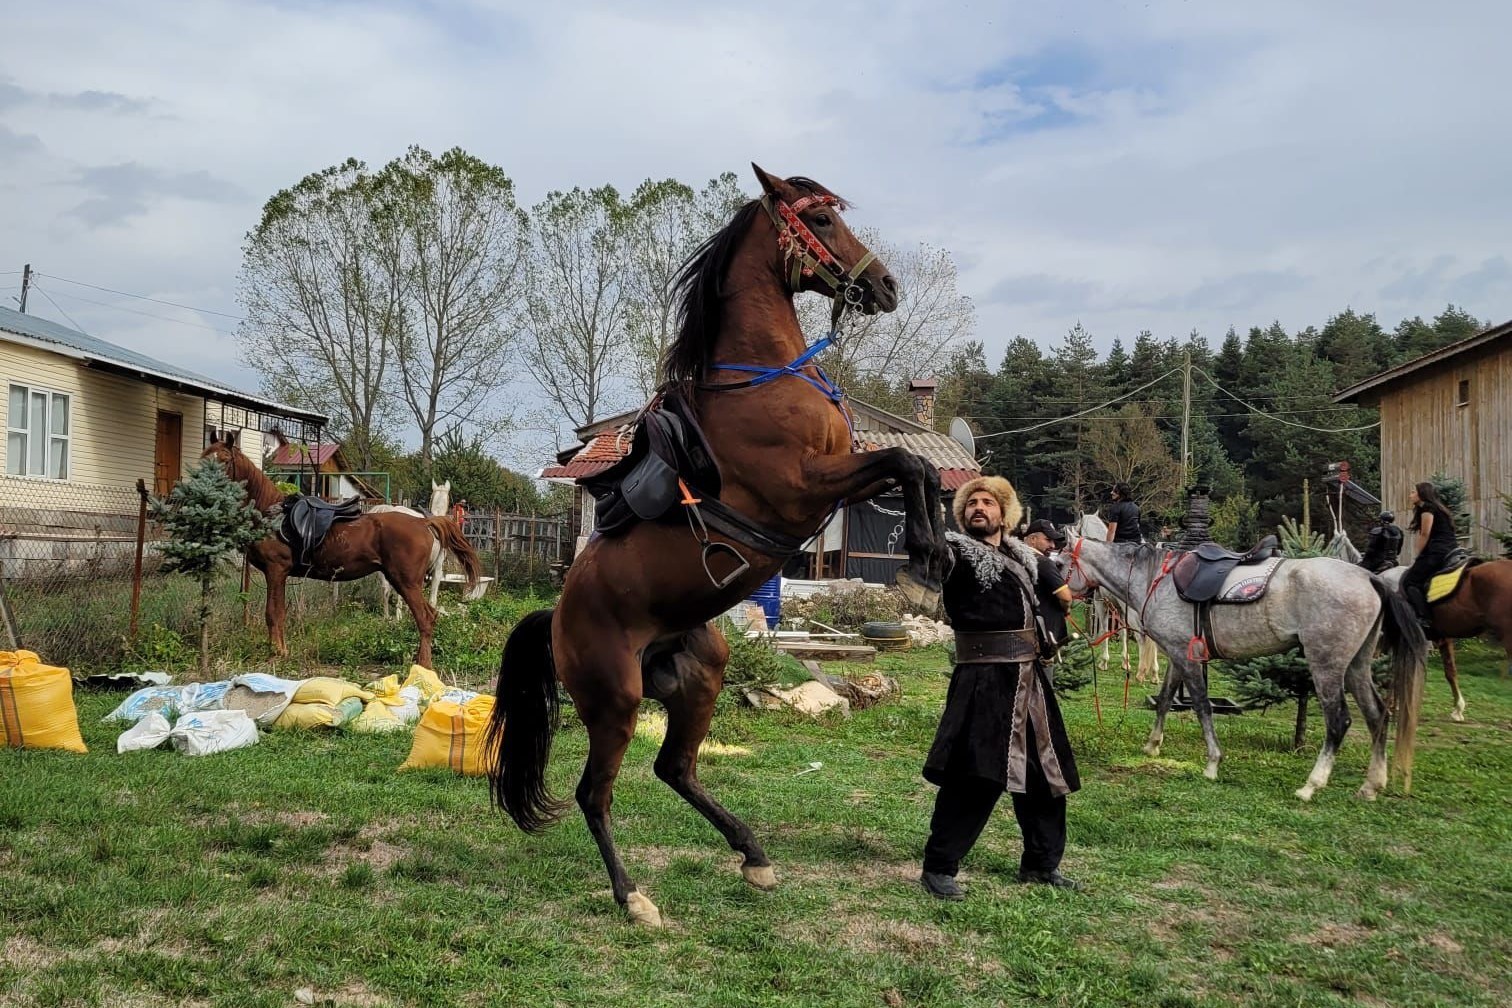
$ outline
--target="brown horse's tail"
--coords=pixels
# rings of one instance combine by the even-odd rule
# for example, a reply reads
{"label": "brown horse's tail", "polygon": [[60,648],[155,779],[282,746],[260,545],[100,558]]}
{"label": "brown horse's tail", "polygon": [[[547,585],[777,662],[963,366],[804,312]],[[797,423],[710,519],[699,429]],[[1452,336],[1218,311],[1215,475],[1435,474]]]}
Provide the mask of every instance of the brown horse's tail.
{"label": "brown horse's tail", "polygon": [[1424,686],[1428,641],[1411,607],[1401,593],[1394,590],[1378,577],[1372,577],[1372,583],[1382,602],[1382,622],[1385,645],[1392,655],[1391,672],[1391,689],[1399,721],[1393,758],[1402,775],[1404,792],[1410,792],[1417,722]]}
{"label": "brown horse's tail", "polygon": [[462,566],[466,582],[466,588],[469,592],[479,584],[482,568],[481,559],[475,550],[466,539],[456,521],[449,517],[437,516],[424,519],[443,547],[451,552]]}
{"label": "brown horse's tail", "polygon": [[571,803],[554,798],[547,789],[545,778],[552,740],[560,721],[556,675],[551,647],[552,610],[540,610],[524,616],[507,638],[498,675],[495,706],[485,735],[485,751],[491,755],[489,775],[492,802],[505,810],[521,829],[534,834],[555,823]]}

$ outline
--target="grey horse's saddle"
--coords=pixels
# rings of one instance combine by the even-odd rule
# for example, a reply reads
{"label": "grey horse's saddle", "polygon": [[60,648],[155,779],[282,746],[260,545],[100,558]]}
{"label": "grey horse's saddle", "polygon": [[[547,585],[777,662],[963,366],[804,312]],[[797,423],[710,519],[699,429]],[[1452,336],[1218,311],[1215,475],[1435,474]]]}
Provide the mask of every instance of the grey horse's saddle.
{"label": "grey horse's saddle", "polygon": [[313,496],[294,494],[285,500],[283,507],[284,520],[278,537],[291,547],[296,570],[308,566],[309,557],[320,547],[334,522],[355,519],[362,515],[361,499],[357,497],[334,503]]}
{"label": "grey horse's saddle", "polygon": [[[1246,553],[1232,552],[1215,543],[1203,543],[1181,557],[1171,574],[1178,593],[1186,601],[1196,603],[1229,602],[1252,602],[1262,597],[1270,576],[1278,564],[1266,564],[1279,554],[1279,542],[1276,536],[1268,535]],[[1238,568],[1265,564],[1264,576],[1256,578],[1257,584],[1247,586],[1248,590],[1234,591],[1235,586],[1227,584]]]}

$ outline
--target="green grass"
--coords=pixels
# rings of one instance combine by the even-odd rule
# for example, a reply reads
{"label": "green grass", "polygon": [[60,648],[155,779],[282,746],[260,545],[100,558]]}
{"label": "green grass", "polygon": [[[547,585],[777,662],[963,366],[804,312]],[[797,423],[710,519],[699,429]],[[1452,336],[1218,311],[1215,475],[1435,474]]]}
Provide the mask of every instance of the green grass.
{"label": "green grass", "polygon": [[[1511,682],[1485,647],[1462,649],[1468,722],[1454,725],[1436,663],[1427,695],[1412,797],[1393,791],[1374,804],[1354,799],[1367,759],[1361,729],[1352,730],[1330,787],[1308,806],[1293,798],[1314,754],[1290,752],[1292,710],[1220,720],[1226,759],[1218,783],[1201,778],[1202,744],[1191,715],[1172,715],[1161,760],[1139,755],[1151,713],[1121,706],[1122,677],[1102,676],[1103,724],[1096,723],[1088,691],[1063,701],[1087,784],[1071,801],[1067,873],[1090,883],[1085,895],[1016,886],[1017,833],[1005,804],[965,865],[966,902],[934,902],[914,882],[933,794],[918,775],[946,687],[943,651],[884,656],[879,664],[905,687],[903,700],[826,723],[752,711],[722,698],[712,737],[750,753],[705,757],[701,778],[762,837],[783,882],[773,894],[749,889],[714,831],[651,774],[654,742],[637,736],[616,789],[616,834],[631,873],[668,918],[661,932],[630,926],[613,903],[598,855],[577,813],[543,836],[525,836],[489,807],[483,782],[439,772],[395,773],[408,752],[408,737],[273,733],[250,749],[193,760],[168,751],[115,755],[116,726],[99,722],[120,694],[77,694],[88,754],[0,751],[0,1005],[289,1006],[297,989],[311,988],[319,1005],[998,1005],[1502,1005],[1512,982]],[[553,758],[553,786],[570,794],[586,744],[570,714]],[[814,759],[823,770],[795,776]]]}

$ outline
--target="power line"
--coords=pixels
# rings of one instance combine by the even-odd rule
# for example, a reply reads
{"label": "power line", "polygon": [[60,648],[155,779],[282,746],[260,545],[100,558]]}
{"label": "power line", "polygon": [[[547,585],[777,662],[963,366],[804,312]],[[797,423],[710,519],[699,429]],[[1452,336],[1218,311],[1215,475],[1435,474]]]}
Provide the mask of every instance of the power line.
{"label": "power line", "polygon": [[[1339,412],[1351,412],[1357,407],[1343,406],[1310,409],[1290,410],[1281,410],[1265,415],[1270,416],[1293,415],[1306,415],[1316,413]],[[981,421],[1032,421],[1044,418],[1034,416],[1005,416],[963,414],[963,419]],[[1195,413],[1191,415],[1212,419],[1242,417],[1252,415],[1248,412],[1218,413]],[[1116,415],[1085,417],[1090,421],[1123,421],[1131,418]],[[1181,414],[1161,414],[1145,417],[1152,420],[1181,420]]]}
{"label": "power line", "polygon": [[30,286],[42,294],[53,306],[57,310],[72,324],[75,329],[82,331],[82,327],[55,301],[49,293],[34,282]]}
{"label": "power line", "polygon": [[1379,427],[1381,422],[1377,421],[1367,425],[1336,428],[1319,428],[1287,420],[1280,416],[1269,414],[1241,399],[1222,387],[1206,372],[1200,368],[1193,368],[1199,373],[1216,389],[1257,415],[1288,425],[1320,433],[1335,433],[1367,430]]}
{"label": "power line", "polygon": [[36,273],[40,276],[46,276],[50,279],[56,280],[105,292],[206,314],[214,315],[230,319],[239,322],[246,321],[240,316],[220,312],[138,294],[126,292],[50,274]]}
{"label": "power line", "polygon": [[1085,415],[1102,409],[1129,398],[1178,372],[1182,368],[1174,368],[1147,383],[1125,394],[1093,407],[1066,416],[1048,420],[1023,428],[980,435],[978,440],[1005,435],[1026,433],[1050,425],[1076,419]]}
{"label": "power line", "polygon": [[127,312],[165,322],[192,327],[234,336],[234,332],[207,325],[172,318],[117,305],[86,298],[76,294],[60,292],[62,296],[101,307]]}

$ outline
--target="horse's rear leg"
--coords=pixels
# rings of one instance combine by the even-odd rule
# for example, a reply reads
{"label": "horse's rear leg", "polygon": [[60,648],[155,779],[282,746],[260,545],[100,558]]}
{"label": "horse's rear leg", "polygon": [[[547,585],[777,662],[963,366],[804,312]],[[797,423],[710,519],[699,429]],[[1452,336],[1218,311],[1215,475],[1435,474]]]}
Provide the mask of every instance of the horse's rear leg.
{"label": "horse's rear leg", "polygon": [[1454,706],[1450,714],[1451,721],[1461,722],[1465,721],[1464,713],[1466,704],[1457,679],[1457,664],[1453,639],[1446,638],[1436,642],[1443,663],[1445,678],[1453,694]]}
{"label": "horse's rear leg", "polygon": [[749,827],[721,805],[696,778],[697,750],[708,732],[729,652],[720,634],[707,625],[686,635],[684,649],[658,659],[646,669],[647,694],[665,705],[668,716],[667,734],[655,763],[655,774],[684,798],[722,834],[732,849],[743,855],[741,870],[746,881],[758,889],[770,890],[778,883],[771,864]]}
{"label": "horse's rear leg", "polygon": [[1360,797],[1373,801],[1386,786],[1388,778],[1388,762],[1387,751],[1389,731],[1389,719],[1384,702],[1375,685],[1369,660],[1361,661],[1357,657],[1346,672],[1346,683],[1368,725],[1371,736],[1371,756],[1364,783],[1356,794]]}
{"label": "horse's rear leg", "polygon": [[588,759],[576,791],[576,798],[609,874],[614,897],[635,923],[660,928],[662,921],[659,910],[631,881],[613,840],[610,815],[613,798],[613,787],[635,727],[639,696],[614,692],[608,696],[594,695],[592,703],[577,702],[577,709],[587,728],[589,739]]}
{"label": "horse's rear leg", "polygon": [[437,611],[428,602],[422,585],[417,583],[401,582],[385,571],[385,575],[393,587],[402,597],[412,613],[419,631],[419,646],[416,660],[419,665],[429,669],[434,668],[433,663],[432,644]]}

